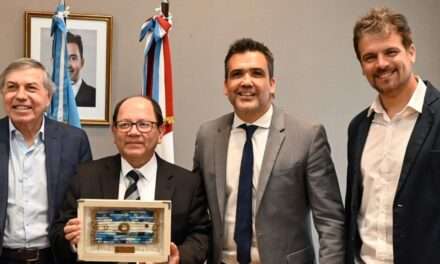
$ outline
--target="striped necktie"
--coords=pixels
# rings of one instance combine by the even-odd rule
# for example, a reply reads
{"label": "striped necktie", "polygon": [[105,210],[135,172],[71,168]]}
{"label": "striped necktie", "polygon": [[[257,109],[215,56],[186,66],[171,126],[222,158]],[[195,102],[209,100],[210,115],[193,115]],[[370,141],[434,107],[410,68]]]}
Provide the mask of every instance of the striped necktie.
{"label": "striped necktie", "polygon": [[137,183],[139,179],[139,172],[135,171],[136,170],[131,170],[127,175],[127,176],[129,180],[129,185],[127,189],[126,190],[124,197],[125,200],[140,200],[140,197],[139,192],[137,187]]}

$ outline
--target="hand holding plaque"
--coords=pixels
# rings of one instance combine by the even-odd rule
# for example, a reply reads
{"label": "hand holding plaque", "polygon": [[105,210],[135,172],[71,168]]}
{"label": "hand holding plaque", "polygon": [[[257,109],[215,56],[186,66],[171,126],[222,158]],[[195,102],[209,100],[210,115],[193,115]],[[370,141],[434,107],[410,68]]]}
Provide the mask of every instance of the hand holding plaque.
{"label": "hand holding plaque", "polygon": [[80,221],[78,218],[71,218],[66,224],[64,228],[65,237],[71,244],[71,245],[76,247],[79,241],[80,237],[81,230]]}

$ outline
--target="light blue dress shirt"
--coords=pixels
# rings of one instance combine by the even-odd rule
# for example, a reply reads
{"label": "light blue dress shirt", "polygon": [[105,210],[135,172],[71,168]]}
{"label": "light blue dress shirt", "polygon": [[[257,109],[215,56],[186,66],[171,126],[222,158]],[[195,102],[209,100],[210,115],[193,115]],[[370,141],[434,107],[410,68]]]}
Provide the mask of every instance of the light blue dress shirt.
{"label": "light blue dress shirt", "polygon": [[11,121],[9,122],[10,132],[10,142],[8,188],[8,197],[6,222],[3,246],[9,248],[44,248],[49,247],[48,235],[48,218],[47,214],[48,208],[46,161],[44,141],[44,119],[42,125],[35,137],[32,145],[28,146],[22,134],[13,125]]}

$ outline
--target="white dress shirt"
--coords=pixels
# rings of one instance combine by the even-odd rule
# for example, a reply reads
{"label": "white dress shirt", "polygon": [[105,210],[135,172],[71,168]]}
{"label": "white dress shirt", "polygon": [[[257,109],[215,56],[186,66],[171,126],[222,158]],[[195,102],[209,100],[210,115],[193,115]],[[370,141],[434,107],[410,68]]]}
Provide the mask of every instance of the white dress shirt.
{"label": "white dress shirt", "polygon": [[[234,235],[236,215],[236,208],[240,171],[241,162],[246,136],[245,130],[238,127],[245,123],[235,113],[232,129],[230,135],[227,155],[226,178],[226,198],[224,244],[222,255],[222,262],[229,264],[237,263],[236,256],[236,244],[234,240]],[[252,213],[253,231],[251,251],[251,257],[252,263],[259,263],[259,256],[256,242],[255,229],[256,192],[262,163],[267,141],[273,112],[272,105],[265,114],[253,123],[248,125],[254,125],[258,126],[252,138],[254,161],[253,167],[252,194]]]}
{"label": "white dress shirt", "polygon": [[154,154],[152,157],[146,164],[139,168],[133,168],[125,159],[121,157],[121,171],[119,185],[118,199],[123,201],[126,190],[130,184],[130,180],[128,179],[127,175],[131,170],[135,169],[141,174],[137,183],[137,186],[140,197],[140,200],[149,201],[155,200],[155,195],[157,172],[157,159]]}
{"label": "white dress shirt", "polygon": [[80,77],[76,83],[73,83],[71,84],[74,95],[76,97],[83,82],[83,79],[81,78]]}
{"label": "white dress shirt", "polygon": [[8,172],[8,195],[7,210],[3,246],[9,248],[45,248],[49,247],[48,234],[47,230],[49,225],[47,213],[48,209],[47,183],[46,162],[44,139],[44,118],[41,127],[34,139],[31,146],[28,146],[22,134],[16,129],[11,121],[9,121],[9,132],[10,137],[9,141],[10,147]]}
{"label": "white dress shirt", "polygon": [[422,110],[426,89],[424,82],[418,77],[418,85],[407,105],[390,120],[380,101],[378,96],[368,111],[368,115],[375,114],[371,125],[362,155],[361,166],[363,193],[360,211],[358,218],[359,231],[362,242],[360,256],[361,262],[369,264],[393,264],[393,207],[394,199],[401,172],[403,161],[408,143],[417,119]]}

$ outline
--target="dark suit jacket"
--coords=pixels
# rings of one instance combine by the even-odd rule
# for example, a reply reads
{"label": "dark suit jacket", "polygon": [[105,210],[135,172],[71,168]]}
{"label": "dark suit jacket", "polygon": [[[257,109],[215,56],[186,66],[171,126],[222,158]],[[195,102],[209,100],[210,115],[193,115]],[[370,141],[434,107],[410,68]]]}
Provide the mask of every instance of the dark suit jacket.
{"label": "dark suit jacket", "polygon": [[[48,215],[49,225],[53,224],[55,213],[60,209],[66,189],[71,177],[76,173],[77,165],[81,162],[92,159],[89,142],[87,136],[83,130],[46,118],[45,121],[45,142],[46,165],[47,175],[48,209]],[[9,122],[7,117],[0,120],[0,253],[2,248],[7,209],[8,191],[8,169],[10,148],[9,143]]]}
{"label": "dark suit jacket", "polygon": [[[440,92],[426,81],[427,88],[422,113],[417,120],[406,150],[403,166],[393,204],[393,237],[394,263],[398,264],[433,263],[440,263],[440,131]],[[354,264],[354,258],[359,256],[361,244],[358,230],[357,219],[360,209],[362,194],[362,178],[360,165],[363,149],[374,114],[367,118],[367,108],[354,118],[350,124],[348,134],[348,164],[346,202],[347,250],[347,263]]]}
{"label": "dark suit jacket", "polygon": [[96,105],[96,91],[95,87],[89,85],[83,80],[77,94],[75,98],[77,106],[80,107],[95,107]]}
{"label": "dark suit jacket", "polygon": [[[309,264],[314,263],[314,251],[311,236],[310,214],[313,213],[315,227],[319,234],[320,250],[320,264],[340,264],[344,262],[344,212],[338,184],[325,131],[321,125],[313,125],[293,118],[280,109],[274,106],[273,114],[256,192],[255,232],[261,263],[266,264]],[[227,150],[233,119],[233,112],[202,125],[198,133],[194,158],[194,169],[203,175],[213,224],[212,247],[208,263],[220,264],[224,238],[224,222],[226,198],[226,174]]]}
{"label": "dark suit jacket", "polygon": [[[157,200],[172,200],[172,222],[171,239],[178,246],[182,264],[187,263],[191,264],[202,263],[206,257],[208,249],[208,239],[210,224],[207,212],[206,199],[202,181],[200,176],[163,160],[157,156],[158,163],[155,198]],[[63,263],[75,263],[77,257],[71,250],[69,242],[65,240],[63,228],[68,220],[77,216],[77,199],[84,198],[117,199],[118,195],[121,166],[120,154],[87,163],[80,166],[77,174],[67,193],[61,213],[50,232],[50,240],[54,244],[57,257]]]}

